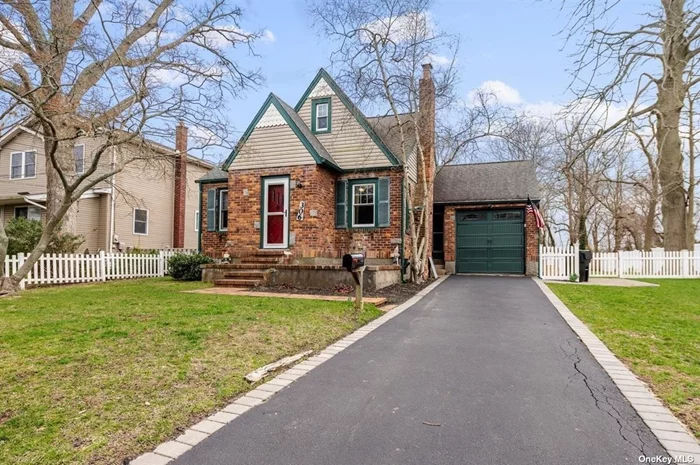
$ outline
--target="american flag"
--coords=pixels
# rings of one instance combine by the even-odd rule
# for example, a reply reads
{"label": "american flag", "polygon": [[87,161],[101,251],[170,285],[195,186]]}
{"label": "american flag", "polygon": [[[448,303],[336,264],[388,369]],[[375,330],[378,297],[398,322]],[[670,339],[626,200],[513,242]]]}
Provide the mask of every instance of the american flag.
{"label": "american flag", "polygon": [[538,208],[534,204],[528,196],[526,210],[528,214],[533,214],[535,218],[536,225],[538,229],[543,229],[545,225],[544,220]]}

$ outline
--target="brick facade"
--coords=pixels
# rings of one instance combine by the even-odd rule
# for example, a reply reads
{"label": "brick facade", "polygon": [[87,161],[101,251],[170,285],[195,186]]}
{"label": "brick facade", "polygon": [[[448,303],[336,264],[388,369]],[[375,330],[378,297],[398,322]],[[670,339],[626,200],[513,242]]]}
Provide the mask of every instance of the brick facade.
{"label": "brick facade", "polygon": [[[444,258],[447,270],[451,273],[455,273],[456,251],[456,210],[482,210],[488,207],[485,205],[445,205],[444,222]],[[526,274],[530,276],[536,276],[538,272],[539,233],[536,226],[534,216],[530,214],[525,214],[525,258]],[[525,209],[526,203],[495,204],[490,208],[497,209],[520,208]]]}
{"label": "brick facade", "polygon": [[173,239],[172,243],[174,248],[184,248],[185,244],[185,224],[187,189],[187,170],[188,128],[181,122],[176,129],[175,141],[176,149],[179,152],[175,161],[174,176],[174,194],[173,217]]}
{"label": "brick facade", "polygon": [[340,256],[350,250],[364,252],[366,257],[370,259],[389,259],[400,246],[402,233],[402,192],[403,170],[399,169],[379,170],[350,174],[345,174],[337,179],[342,180],[348,180],[370,178],[389,177],[390,189],[389,197],[390,205],[390,226],[386,227],[367,229],[334,229],[335,238],[336,256]]}
{"label": "brick facade", "polygon": [[211,189],[224,189],[228,187],[228,182],[221,182],[219,183],[207,183],[201,184],[202,194],[200,198],[200,235],[201,233],[200,252],[214,258],[221,258],[226,248],[227,232],[207,231],[207,224],[208,219],[207,210],[207,192]]}
{"label": "brick facade", "polygon": [[[206,190],[222,188],[226,184],[204,184],[202,199],[202,251],[208,255],[221,256],[225,248],[232,257],[241,257],[253,254],[261,248],[261,199],[263,178],[275,176],[290,176],[289,221],[289,250],[296,259],[314,259],[321,258],[336,259],[351,250],[363,250],[368,259],[389,259],[401,240],[402,209],[401,187],[404,169],[382,169],[342,175],[318,165],[306,165],[294,167],[266,169],[236,170],[230,172],[228,181],[229,197],[229,220],[227,233],[208,232],[206,226]],[[335,187],[337,180],[390,177],[390,226],[367,229],[335,229]],[[305,202],[305,212],[303,220],[297,220],[301,200]]]}

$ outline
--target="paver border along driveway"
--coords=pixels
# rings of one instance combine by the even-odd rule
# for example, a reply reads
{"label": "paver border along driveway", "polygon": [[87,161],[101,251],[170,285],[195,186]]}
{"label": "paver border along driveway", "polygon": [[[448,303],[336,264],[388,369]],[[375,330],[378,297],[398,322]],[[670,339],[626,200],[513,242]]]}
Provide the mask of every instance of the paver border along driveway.
{"label": "paver border along driveway", "polygon": [[700,464],[700,446],[698,442],[656,397],[604,344],[596,335],[585,326],[547,286],[543,281],[536,280],[537,284],[562,317],[578,335],[594,357],[600,364],[640,416],[672,457],[677,458],[679,462]]}
{"label": "paver border along driveway", "polygon": [[639,456],[669,458],[662,447],[629,403],[532,280],[525,278],[453,276],[431,291],[416,304],[381,318],[267,384],[272,390],[286,388],[263,403],[269,391],[259,388],[223,410],[241,416],[205,420],[215,424],[192,427],[211,435],[186,452],[165,450],[139,458],[138,464],[169,462],[166,454],[178,455],[177,465],[244,464],[298,464],[311,465],[467,463],[570,464],[601,464],[638,463]]}

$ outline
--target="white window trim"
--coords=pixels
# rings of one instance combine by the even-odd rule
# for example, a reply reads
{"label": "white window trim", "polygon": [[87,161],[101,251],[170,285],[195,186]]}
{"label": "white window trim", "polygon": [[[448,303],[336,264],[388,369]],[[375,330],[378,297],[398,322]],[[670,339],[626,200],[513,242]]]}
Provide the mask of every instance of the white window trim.
{"label": "white window trim", "polygon": [[195,210],[194,213],[194,230],[195,232],[199,232],[200,214],[199,210]]}
{"label": "white window trim", "polygon": [[82,147],[82,169],[81,171],[77,171],[76,169],[76,174],[83,174],[85,171],[85,144],[76,144],[73,148]]}
{"label": "white window trim", "polygon": [[[352,227],[364,228],[371,227],[375,227],[376,217],[376,212],[377,204],[375,196],[378,194],[374,191],[375,185],[374,183],[358,184],[360,183],[352,185],[352,201],[351,199],[352,210],[351,214],[352,218]],[[354,207],[356,206],[355,201],[355,188],[363,186],[369,186],[373,187],[373,200],[372,204],[359,204],[359,206],[365,206],[372,205],[373,209],[373,219],[372,223],[368,224],[360,224],[355,222],[355,212]]]}
{"label": "white window trim", "polygon": [[[135,235],[144,236],[148,236],[149,231],[149,227],[150,213],[148,209],[138,208],[134,208],[132,214],[133,218],[132,225],[132,234]],[[136,219],[136,212],[137,210],[146,212],[146,232],[144,233],[139,233],[135,231]]]}
{"label": "white window trim", "polygon": [[[222,208],[222,204],[221,199],[224,192],[226,192],[228,196],[228,189],[221,189],[218,193],[219,196],[218,201],[218,227],[219,225],[218,231],[227,231],[227,226],[226,228],[222,228],[221,226],[222,222],[222,214],[224,211]],[[228,208],[225,213],[228,214]]]}
{"label": "white window trim", "polygon": [[[10,167],[9,179],[13,181],[16,180],[28,179],[32,179],[36,178],[37,166],[37,150],[29,150],[22,152],[11,152],[10,157],[9,163]],[[16,154],[22,154],[21,163],[21,177],[12,177],[12,157]],[[34,153],[34,175],[30,177],[26,176],[26,153]]]}
{"label": "white window trim", "polygon": [[[315,124],[315,128],[317,132],[326,132],[329,130],[329,126],[330,118],[329,119],[330,104],[327,102],[315,103],[315,115],[316,119]],[[326,127],[320,129],[318,122],[320,117],[326,117]],[[327,107],[326,108],[326,116],[319,116],[319,107],[323,106]]]}

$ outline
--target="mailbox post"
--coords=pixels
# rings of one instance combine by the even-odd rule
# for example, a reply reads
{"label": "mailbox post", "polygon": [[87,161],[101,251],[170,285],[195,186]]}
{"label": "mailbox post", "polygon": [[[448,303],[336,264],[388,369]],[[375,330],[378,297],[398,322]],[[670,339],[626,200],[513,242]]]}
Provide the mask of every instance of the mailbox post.
{"label": "mailbox post", "polygon": [[345,254],[342,259],[342,266],[351,273],[356,284],[355,288],[356,292],[355,307],[358,311],[362,311],[363,307],[363,273],[365,269],[364,260],[364,255],[360,253],[354,253],[352,254]]}

